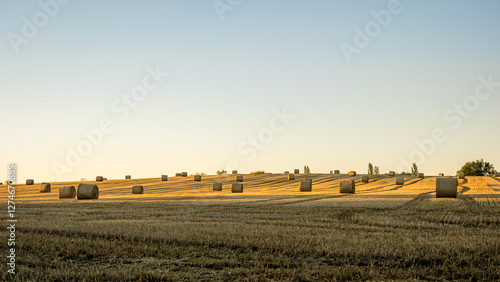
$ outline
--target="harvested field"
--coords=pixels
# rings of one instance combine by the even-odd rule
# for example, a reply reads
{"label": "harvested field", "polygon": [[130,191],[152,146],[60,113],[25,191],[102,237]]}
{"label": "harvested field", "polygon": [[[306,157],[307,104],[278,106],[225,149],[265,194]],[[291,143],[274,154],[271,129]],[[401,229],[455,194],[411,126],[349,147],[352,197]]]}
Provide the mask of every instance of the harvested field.
{"label": "harvested field", "polygon": [[[359,177],[352,178],[345,174],[318,174],[296,175],[295,181],[282,174],[245,175],[245,193],[230,193],[234,175],[204,176],[202,182],[195,182],[190,178],[174,178],[162,182],[161,178],[108,180],[99,184],[99,200],[58,199],[58,190],[64,186],[76,186],[80,183],[96,184],[94,181],[74,182],[51,182],[51,193],[40,193],[37,186],[16,185],[18,248],[18,279],[38,281],[69,280],[271,280],[412,280],[499,280],[500,273],[500,180],[492,177],[469,177],[459,181],[457,198],[435,198],[435,177],[418,178],[406,176],[404,186],[396,186],[394,178],[383,175],[370,175],[370,183],[359,183]],[[339,194],[338,184],[341,179],[355,179],[356,194]],[[306,177],[312,179],[315,188],[310,192],[302,194],[297,187]],[[130,186],[144,185],[144,194],[139,197],[130,193]],[[213,182],[221,182],[227,189],[213,191]],[[3,229],[0,233],[7,239],[8,231]],[[7,253],[6,244],[2,244],[2,252]],[[0,194],[7,198],[6,188]],[[7,280],[6,271],[0,278]]]}

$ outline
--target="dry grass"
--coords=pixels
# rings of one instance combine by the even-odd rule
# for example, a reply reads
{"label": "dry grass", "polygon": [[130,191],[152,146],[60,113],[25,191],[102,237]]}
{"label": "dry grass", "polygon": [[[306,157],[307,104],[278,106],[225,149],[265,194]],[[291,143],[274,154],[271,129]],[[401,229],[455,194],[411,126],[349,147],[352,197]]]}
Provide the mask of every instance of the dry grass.
{"label": "dry grass", "polygon": [[[347,179],[346,175],[307,175],[315,182],[315,190],[305,194],[298,191],[297,186],[306,176],[297,176],[297,180],[288,181],[284,175],[245,176],[245,194],[233,194],[227,189],[217,192],[212,191],[212,182],[219,181],[229,188],[235,176],[206,176],[201,184],[188,179],[177,178],[163,183],[161,179],[113,180],[100,184],[100,199],[91,201],[59,200],[56,193],[40,194],[34,186],[17,185],[17,227],[18,279],[22,281],[111,280],[296,280],[300,281],[335,280],[453,280],[499,280],[500,275],[500,180],[490,177],[469,177],[459,184],[457,199],[436,199],[433,191],[435,178],[418,179],[414,177],[405,178],[405,186],[395,186],[393,177],[373,176],[370,183],[356,183],[356,194],[338,194],[339,179]],[[141,198],[130,196],[130,185],[136,181],[147,188]],[[52,183],[56,190],[74,183]],[[7,253],[6,244],[1,244],[1,253]],[[3,270],[0,279],[6,282],[8,278]],[[0,236],[7,238],[7,230],[3,229]],[[7,198],[3,189],[0,196]]]}

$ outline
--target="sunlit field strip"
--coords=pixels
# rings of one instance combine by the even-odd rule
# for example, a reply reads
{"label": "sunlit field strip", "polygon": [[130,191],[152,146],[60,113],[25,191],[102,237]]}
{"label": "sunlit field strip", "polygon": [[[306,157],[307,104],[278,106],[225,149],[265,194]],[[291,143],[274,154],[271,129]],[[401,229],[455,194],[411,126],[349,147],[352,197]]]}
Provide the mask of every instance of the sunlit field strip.
{"label": "sunlit field strip", "polygon": [[[360,183],[361,174],[354,177],[345,174],[296,174],[296,179],[289,181],[287,174],[265,174],[261,175],[244,175],[244,193],[231,193],[231,186],[236,180],[236,175],[210,175],[202,176],[202,181],[195,183],[193,176],[183,177],[169,177],[169,181],[163,181],[159,178],[131,179],[113,179],[102,182],[88,181],[51,183],[52,189],[51,193],[39,193],[40,184],[30,185],[16,185],[17,200],[21,202],[79,202],[75,199],[64,200],[58,199],[58,189],[69,184],[77,187],[79,183],[90,183],[99,185],[100,194],[98,202],[117,201],[131,201],[138,202],[167,201],[204,202],[208,201],[221,202],[267,202],[271,204],[306,204],[334,202],[357,203],[371,206],[381,202],[391,206],[405,203],[414,199],[420,194],[432,194],[435,190],[435,182],[437,177],[427,177],[423,179],[405,175],[405,185],[395,185],[395,177],[390,177],[386,175],[370,175],[370,183]],[[500,180],[492,177],[466,177],[466,180],[460,180],[458,190],[460,195],[469,196],[482,205],[491,205],[498,206],[500,198]],[[354,179],[356,184],[356,194],[338,194],[338,182],[344,179]],[[307,178],[313,179],[313,192],[299,192],[299,184]],[[135,185],[143,185],[145,192],[141,195],[131,195],[131,188]],[[223,182],[223,191],[212,191],[213,182]],[[430,199],[434,201],[447,201],[447,199]],[[0,194],[6,196],[6,188]]]}

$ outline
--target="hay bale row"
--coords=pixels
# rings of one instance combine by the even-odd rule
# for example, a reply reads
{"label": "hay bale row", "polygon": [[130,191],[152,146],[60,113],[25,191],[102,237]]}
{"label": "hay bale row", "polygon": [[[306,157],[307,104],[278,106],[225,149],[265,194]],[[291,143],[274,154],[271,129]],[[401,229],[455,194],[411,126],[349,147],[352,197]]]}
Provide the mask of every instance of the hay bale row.
{"label": "hay bale row", "polygon": [[[32,179],[27,179],[26,181],[26,185],[34,185],[34,180]],[[6,182],[6,186],[8,183],[9,182]]]}
{"label": "hay bale row", "polygon": [[339,193],[350,193],[354,194],[355,192],[355,183],[353,179],[348,179],[350,180],[343,180],[339,181]]}
{"label": "hay bale row", "polygon": [[127,175],[126,174],[125,179],[131,179],[131,175]]}
{"label": "hay bale row", "polygon": [[284,171],[284,174],[289,174],[289,171]]}
{"label": "hay bale row", "polygon": [[161,181],[168,181],[168,175],[162,175],[161,177]]}
{"label": "hay bale row", "polygon": [[238,182],[243,182],[244,180],[243,179],[243,175],[237,175],[236,180]]}
{"label": "hay bale row", "polygon": [[51,191],[51,187],[50,183],[42,183],[40,188],[40,192],[43,193],[50,193]]}
{"label": "hay bale row", "polygon": [[104,180],[103,176],[97,176],[96,178],[96,182],[100,182],[104,181]]}
{"label": "hay bale row", "polygon": [[243,193],[243,183],[237,183],[237,182],[232,184],[231,192],[234,193]]}
{"label": "hay bale row", "polygon": [[144,193],[144,189],[142,185],[136,185],[138,186],[133,186],[132,189],[132,194],[142,194]]}
{"label": "hay bale row", "polygon": [[436,197],[439,198],[445,197],[450,198],[456,198],[457,196],[458,179],[456,178],[437,178],[436,181]]}
{"label": "hay bale row", "polygon": [[194,175],[194,181],[199,181],[197,182],[201,181],[201,175]]}
{"label": "hay bale row", "polygon": [[222,191],[222,182],[214,182],[213,185],[213,191]]}
{"label": "hay bale row", "polygon": [[311,192],[312,190],[312,180],[310,179],[306,179],[305,181],[301,181],[300,184],[300,192]]}
{"label": "hay bale row", "polygon": [[391,176],[395,176],[395,172],[393,171],[389,171],[388,175]]}
{"label": "hay bale row", "polygon": [[397,177],[396,180],[396,185],[404,185],[404,177]]}
{"label": "hay bale row", "polygon": [[89,199],[98,199],[99,195],[99,190],[97,185],[93,184],[79,184],[79,185],[77,189],[77,196],[78,200]]}
{"label": "hay bale row", "polygon": [[356,176],[356,172],[354,171],[349,171],[348,174],[350,176]]}
{"label": "hay bale row", "polygon": [[74,186],[65,186],[59,189],[59,199],[69,198],[72,199],[76,197],[76,190]]}
{"label": "hay bale row", "polygon": [[295,180],[295,174],[288,174],[288,180],[290,181],[291,180]]}
{"label": "hay bale row", "polygon": [[369,181],[369,177],[365,175],[366,176],[361,176],[360,178],[360,182],[364,183],[368,183]]}

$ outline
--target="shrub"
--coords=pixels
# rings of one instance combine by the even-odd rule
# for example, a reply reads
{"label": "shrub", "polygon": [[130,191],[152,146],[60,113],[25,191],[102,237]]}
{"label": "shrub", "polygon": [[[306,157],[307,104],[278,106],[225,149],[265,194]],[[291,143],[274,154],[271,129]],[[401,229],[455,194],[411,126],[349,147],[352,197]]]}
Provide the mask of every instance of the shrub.
{"label": "shrub", "polygon": [[461,169],[457,171],[457,175],[460,172],[464,172],[466,176],[484,176],[487,174],[494,174],[495,170],[493,165],[492,164],[481,159],[482,160],[477,160],[472,162],[468,162],[463,165]]}
{"label": "shrub", "polygon": [[310,174],[311,173],[309,167],[310,166],[304,166],[304,174]]}
{"label": "shrub", "polygon": [[418,175],[418,168],[416,164],[417,163],[413,163],[411,170],[412,174]]}

